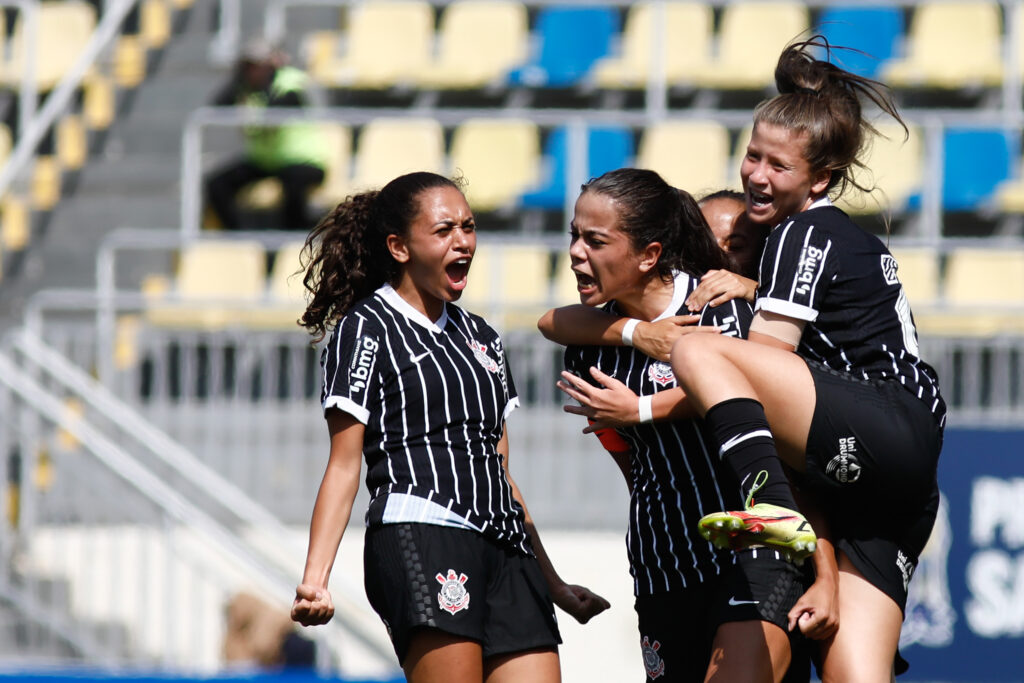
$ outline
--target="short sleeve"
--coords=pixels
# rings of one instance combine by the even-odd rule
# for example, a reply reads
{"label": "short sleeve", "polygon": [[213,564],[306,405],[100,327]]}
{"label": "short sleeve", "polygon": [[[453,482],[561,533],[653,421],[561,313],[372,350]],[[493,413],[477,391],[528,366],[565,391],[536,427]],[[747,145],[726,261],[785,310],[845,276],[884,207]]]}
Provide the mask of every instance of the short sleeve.
{"label": "short sleeve", "polygon": [[380,372],[379,368],[382,339],[380,332],[365,319],[357,315],[348,315],[340,321],[322,355],[323,384],[321,398],[324,413],[331,408],[337,408],[352,415],[365,425],[370,416],[370,397],[377,395],[380,382]]}
{"label": "short sleeve", "polygon": [[777,228],[769,235],[762,261],[755,310],[762,310],[793,318],[810,322],[817,318],[820,306],[837,268],[837,255],[832,248],[832,242],[826,231],[818,229],[810,224],[795,220]]}
{"label": "short sleeve", "polygon": [[734,299],[715,307],[706,304],[701,313],[701,318],[698,324],[702,326],[711,326],[720,327],[722,335],[746,339],[748,334],[753,315],[753,309],[750,303],[744,299]]}

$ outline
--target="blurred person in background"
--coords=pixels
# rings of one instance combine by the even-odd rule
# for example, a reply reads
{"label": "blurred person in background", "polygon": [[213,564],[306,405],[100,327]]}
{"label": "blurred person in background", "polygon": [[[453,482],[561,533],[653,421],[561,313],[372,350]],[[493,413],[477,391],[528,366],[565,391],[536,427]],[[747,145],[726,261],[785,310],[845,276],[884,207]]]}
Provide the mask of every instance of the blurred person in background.
{"label": "blurred person in background", "polygon": [[327,582],[350,516],[364,456],[370,497],[364,546],[364,573],[367,598],[384,622],[404,672],[412,683],[555,683],[561,679],[557,646],[561,641],[551,600],[583,624],[610,605],[584,587],[565,584],[552,567],[518,489],[508,470],[509,440],[504,423],[519,402],[500,337],[483,319],[454,305],[467,285],[477,240],[475,220],[459,187],[451,179],[421,171],[396,178],[380,190],[356,194],[337,206],[308,236],[304,253],[305,285],[312,296],[300,322],[319,340],[331,331],[323,356],[323,409],[331,437],[329,458],[313,511],[305,570],[292,607],[292,618],[305,626],[328,622],[335,612]]}
{"label": "blurred person in background", "polygon": [[[208,204],[225,230],[245,229],[239,214],[237,195],[249,185],[266,178],[275,178],[280,182],[282,197],[278,221],[281,229],[308,231],[312,225],[308,204],[310,192],[323,182],[327,160],[324,142],[313,123],[292,122],[280,125],[247,124],[243,130],[245,145],[243,156],[212,172],[205,181]],[[309,78],[304,72],[288,64],[283,52],[262,41],[254,41],[245,46],[229,83],[215,98],[216,106],[243,106],[257,113],[272,108],[298,108],[310,105]]]}

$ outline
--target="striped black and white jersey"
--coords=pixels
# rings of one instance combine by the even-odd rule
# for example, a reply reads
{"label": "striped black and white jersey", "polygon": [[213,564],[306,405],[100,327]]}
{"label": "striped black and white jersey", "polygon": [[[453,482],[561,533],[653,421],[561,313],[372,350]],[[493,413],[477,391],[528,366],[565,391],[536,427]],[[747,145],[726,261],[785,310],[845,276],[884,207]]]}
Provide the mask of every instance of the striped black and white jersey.
{"label": "striped black and white jersey", "polygon": [[499,335],[481,318],[448,303],[440,319],[433,323],[386,285],[352,307],[340,320],[323,352],[323,409],[343,409],[365,425],[363,453],[367,464],[366,483],[372,497],[365,521],[369,527],[392,523],[415,522],[472,529],[530,555],[522,507],[514,500],[497,448],[507,416],[519,403]]}
{"label": "striped black and white jersey", "polygon": [[897,274],[898,264],[879,238],[859,228],[839,209],[824,200],[784,221],[770,232],[762,258],[755,310],[764,310],[807,322],[797,352],[805,358],[864,379],[893,379],[928,405],[941,425],[946,411],[935,370],[920,358],[916,330],[909,304]]}
{"label": "striped black and white jersey", "polygon": [[[632,481],[627,547],[636,596],[679,590],[706,582],[733,565],[732,553],[716,549],[699,535],[696,524],[703,515],[720,510],[736,509],[743,504],[734,474],[721,462],[710,434],[705,434],[703,422],[697,419],[642,424],[617,430],[631,448],[630,476]],[[677,386],[671,365],[651,358],[630,347],[590,346],[569,346],[565,354],[566,369],[592,382],[588,369],[593,365],[624,383],[637,395],[651,395]],[[715,308],[705,307],[700,324],[721,326],[724,334],[745,337],[753,314],[749,303],[740,299]],[[699,279],[683,273],[676,276],[673,301],[659,318],[689,313],[683,302],[699,283]],[[622,312],[612,302],[603,308],[621,316]]]}

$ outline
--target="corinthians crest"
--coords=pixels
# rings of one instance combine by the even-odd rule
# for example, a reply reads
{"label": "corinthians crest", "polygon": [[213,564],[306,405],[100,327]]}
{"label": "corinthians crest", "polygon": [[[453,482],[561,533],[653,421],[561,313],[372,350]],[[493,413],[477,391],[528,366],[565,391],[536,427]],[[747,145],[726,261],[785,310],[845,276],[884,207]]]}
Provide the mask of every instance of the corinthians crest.
{"label": "corinthians crest", "polygon": [[648,375],[650,380],[658,385],[665,386],[675,381],[674,373],[670,365],[663,362],[659,361],[651,364],[648,368]]}
{"label": "corinthians crest", "polygon": [[487,346],[478,342],[474,339],[470,339],[467,343],[472,351],[476,360],[486,369],[490,372],[497,373],[500,369],[496,361],[487,355]]}
{"label": "corinthians crest", "polygon": [[656,679],[662,676],[665,670],[665,664],[658,652],[661,646],[659,641],[656,640],[651,644],[648,637],[644,636],[642,642],[642,653],[644,664],[647,674],[650,679]]}
{"label": "corinthians crest", "polygon": [[453,615],[462,610],[468,608],[470,596],[464,585],[468,579],[467,575],[460,573],[456,573],[453,569],[449,569],[446,576],[440,573],[435,576],[441,586],[438,596],[439,607]]}

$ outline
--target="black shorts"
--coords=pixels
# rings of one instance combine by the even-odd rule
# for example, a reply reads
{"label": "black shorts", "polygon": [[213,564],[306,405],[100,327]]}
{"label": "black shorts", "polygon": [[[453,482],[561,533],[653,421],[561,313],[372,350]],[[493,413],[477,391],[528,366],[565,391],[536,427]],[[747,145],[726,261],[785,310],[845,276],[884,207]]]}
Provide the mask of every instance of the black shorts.
{"label": "black shorts", "polygon": [[909,579],[932,530],[938,507],[937,466],[943,432],[926,404],[893,380],[864,380],[808,362],[818,396],[807,444],[806,471],[797,478],[803,488],[828,503],[823,507],[836,546],[845,553],[867,579],[905,609]]}
{"label": "black shorts", "polygon": [[369,602],[384,622],[400,663],[404,662],[414,630],[421,627],[432,628],[479,642],[485,658],[495,655],[556,646],[561,642],[552,602],[537,560],[502,546],[474,531],[426,524],[404,523],[387,525],[367,530],[364,546],[364,582]]}
{"label": "black shorts", "polygon": [[[709,664],[714,637],[719,626],[725,623],[743,621],[767,621],[787,630],[789,611],[811,583],[809,573],[780,558],[775,551],[761,548],[736,552],[736,564],[711,582],[671,593],[639,596],[636,601],[643,659],[648,681],[657,683],[703,681]],[[806,683],[810,676],[810,661],[805,639],[798,633],[790,633],[792,663],[784,681],[788,683]]]}

